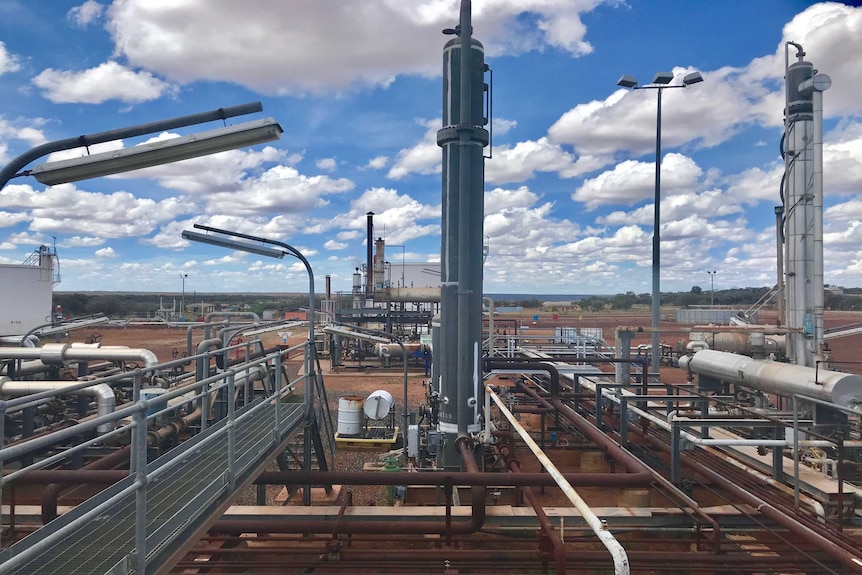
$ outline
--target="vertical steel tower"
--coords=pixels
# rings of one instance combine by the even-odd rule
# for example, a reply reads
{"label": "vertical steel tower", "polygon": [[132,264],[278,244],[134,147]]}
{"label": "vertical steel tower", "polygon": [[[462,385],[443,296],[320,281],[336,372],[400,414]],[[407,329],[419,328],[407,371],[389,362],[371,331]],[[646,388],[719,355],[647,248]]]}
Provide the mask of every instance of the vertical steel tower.
{"label": "vertical steel tower", "polygon": [[443,92],[443,127],[438,131],[437,142],[442,149],[442,210],[441,275],[442,289],[440,350],[440,373],[434,376],[441,395],[440,429],[447,437],[443,466],[455,465],[460,460],[452,450],[455,438],[479,430],[478,415],[481,404],[482,302],[483,259],[484,165],[483,148],[489,144],[489,133],[484,128],[484,49],[481,43],[472,38],[471,0],[462,0],[458,28],[443,31],[456,36],[444,45]]}
{"label": "vertical steel tower", "polygon": [[[823,227],[822,92],[830,87],[831,81],[827,75],[817,73],[812,64],[803,60],[805,54],[801,45],[788,41],[785,46],[786,66],[786,101],[782,153],[785,163],[785,171],[782,183],[782,197],[784,208],[785,310],[787,327],[800,330],[789,334],[787,353],[794,363],[811,367],[825,359],[824,332]],[[790,63],[789,52],[791,45],[797,49],[797,62]]]}

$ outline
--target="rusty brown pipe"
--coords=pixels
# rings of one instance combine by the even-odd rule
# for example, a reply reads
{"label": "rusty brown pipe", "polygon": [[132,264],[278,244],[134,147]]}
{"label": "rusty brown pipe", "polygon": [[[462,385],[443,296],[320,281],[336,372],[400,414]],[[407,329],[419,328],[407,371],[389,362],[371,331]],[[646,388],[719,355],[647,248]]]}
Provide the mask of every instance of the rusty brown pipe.
{"label": "rusty brown pipe", "polygon": [[[555,567],[557,575],[565,575],[566,571],[566,556],[565,547],[560,537],[556,532],[543,508],[530,487],[526,486],[522,488],[522,492],[533,509],[540,524],[541,529],[549,539],[554,549]],[[507,466],[512,472],[516,474],[520,473],[520,466],[518,460],[512,455],[508,444],[501,444],[496,448],[502,456]]]}
{"label": "rusty brown pipe", "polygon": [[[43,524],[47,524],[58,516],[58,504],[59,498],[63,490],[67,488],[62,483],[53,483],[48,485],[43,492],[42,499],[42,514],[41,516]],[[131,445],[127,445],[82,467],[81,471],[110,470],[116,466],[128,461],[131,453]]]}
{"label": "rusty brown pipe", "polygon": [[[747,553],[717,555],[713,554],[673,551],[647,551],[631,550],[626,552],[632,562],[638,565],[638,572],[655,572],[710,573],[737,573],[789,571],[797,572],[811,564],[811,558],[799,553],[782,553],[773,555],[753,556]],[[536,564],[535,550],[517,549],[495,549],[491,550],[428,548],[403,550],[339,548],[339,561],[325,564],[331,567],[341,566],[341,572],[349,572],[350,567],[370,563],[406,562],[413,572],[417,572],[414,566],[418,563],[422,573],[428,573],[428,561],[441,561],[448,560],[482,565],[482,572],[488,572],[488,565],[499,565],[499,572],[510,573],[514,570],[507,566],[514,562]],[[245,561],[213,562],[210,567],[236,568],[239,564],[247,564],[252,568],[263,569],[265,564],[257,555],[279,555],[271,567],[306,566],[308,561],[318,561],[320,549],[285,548],[278,550],[271,548],[209,548],[199,552],[204,555],[233,555],[245,557]],[[582,550],[567,551],[567,558],[578,565],[577,572],[611,567],[606,551]],[[186,567],[201,568],[205,563],[183,560],[174,568]],[[830,563],[826,557],[819,559]]]}
{"label": "rusty brown pipe", "polygon": [[629,453],[618,446],[611,438],[587,421],[580,415],[560,400],[554,398],[551,402],[561,415],[591,441],[599,446],[613,459],[624,466],[626,470],[633,474],[643,473],[652,477],[650,471],[644,464]]}
{"label": "rusty brown pipe", "polygon": [[[741,500],[803,540],[811,544],[830,556],[835,558],[851,570],[847,573],[862,573],[862,556],[854,553],[855,549],[844,543],[834,541],[818,533],[730,480],[719,473],[700,463],[686,458],[685,465],[689,466],[697,473],[725,489]],[[671,448],[653,437],[647,436],[647,440],[664,451],[669,452]]]}
{"label": "rusty brown pipe", "polygon": [[[264,471],[254,480],[254,484],[277,485],[322,485],[327,484],[356,485],[443,485],[447,480],[458,486],[509,486],[552,487],[557,484],[547,473],[521,473],[516,476],[509,473],[489,472],[393,472],[384,474],[368,472],[312,471]],[[118,482],[128,476],[128,470],[77,470],[59,469],[55,470],[33,470],[17,478],[13,482],[27,482],[37,484],[55,483],[104,485]],[[637,473],[570,473],[563,476],[574,486],[587,487],[605,486],[612,487],[648,487],[653,479]]]}
{"label": "rusty brown pipe", "polygon": [[[608,445],[613,452],[619,452],[626,457],[626,461],[635,458],[615,443],[605,434],[600,431],[584,419],[572,409],[559,400],[553,400],[553,404],[564,418],[574,425],[592,440],[596,438],[601,438],[605,441],[609,442]],[[697,515],[709,523],[713,529],[715,552],[720,552],[721,533],[719,524],[714,518],[705,513],[697,503],[680,492],[676,494],[682,497],[683,503],[687,506]],[[666,487],[675,488],[657,472],[647,467],[642,467],[651,474],[652,478]],[[531,392],[536,392],[523,386]],[[641,461],[634,459],[638,464]]]}
{"label": "rusty brown pipe", "polygon": [[[451,497],[448,496],[453,481],[451,477],[442,481],[447,488],[447,517],[442,521],[371,521],[365,520],[351,521],[338,525],[342,521],[318,520],[306,520],[286,521],[266,519],[246,520],[218,520],[211,529],[209,533],[228,533],[233,534],[259,532],[278,533],[389,534],[441,534],[450,540],[453,535],[464,535],[474,533],[482,528],[486,519],[485,499],[486,489],[480,485],[471,486],[471,518],[466,521],[452,522],[450,514]],[[465,437],[456,440],[456,447],[461,453],[464,466],[471,474],[481,476],[473,456],[469,440]],[[370,484],[402,484],[405,482],[390,482],[393,475],[420,475],[415,473],[361,474],[374,476],[367,478]],[[333,472],[322,472],[317,475],[329,482],[334,482],[331,476]],[[309,484],[313,482],[302,482],[298,483]]]}
{"label": "rusty brown pipe", "polygon": [[199,420],[202,414],[200,402],[197,402],[196,408],[191,412],[184,416],[167,422],[157,430],[147,432],[147,442],[149,447],[156,447],[161,445],[170,437],[177,436],[184,431],[193,423]]}

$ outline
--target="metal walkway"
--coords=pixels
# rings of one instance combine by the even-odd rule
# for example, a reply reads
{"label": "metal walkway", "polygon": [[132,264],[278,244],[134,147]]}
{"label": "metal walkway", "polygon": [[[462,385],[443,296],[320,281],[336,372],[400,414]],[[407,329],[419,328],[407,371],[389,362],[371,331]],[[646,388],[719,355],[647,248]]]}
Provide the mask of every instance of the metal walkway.
{"label": "metal walkway", "polygon": [[[142,565],[147,573],[156,573],[230,503],[237,491],[271,461],[306,420],[306,406],[302,404],[286,404],[267,398],[250,404],[236,411],[235,417],[223,420],[147,465],[145,474],[132,475],[25,538],[0,554],[0,574],[120,574],[139,573]],[[146,535],[146,557],[143,563],[135,554],[136,538],[144,527]],[[146,509],[146,514],[138,513],[139,505]]]}

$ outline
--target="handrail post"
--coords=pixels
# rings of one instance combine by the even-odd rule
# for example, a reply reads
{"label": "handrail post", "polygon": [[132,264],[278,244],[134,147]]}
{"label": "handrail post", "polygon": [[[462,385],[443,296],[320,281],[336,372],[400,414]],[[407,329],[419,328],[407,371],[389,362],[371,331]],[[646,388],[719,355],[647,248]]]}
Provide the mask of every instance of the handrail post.
{"label": "handrail post", "polygon": [[146,565],[147,553],[146,549],[147,499],[147,402],[140,400],[141,371],[137,370],[134,377],[134,385],[138,399],[136,404],[138,408],[133,415],[132,452],[130,459],[130,473],[134,476],[137,483],[135,513],[135,542],[134,561],[136,573],[146,573]]}
{"label": "handrail post", "polygon": [[235,373],[231,371],[227,373],[227,394],[228,398],[227,407],[227,423],[226,423],[228,439],[227,453],[228,463],[228,471],[229,475],[228,480],[231,490],[234,490],[237,473],[236,466],[236,444],[235,413],[235,403],[234,399],[235,393]]}

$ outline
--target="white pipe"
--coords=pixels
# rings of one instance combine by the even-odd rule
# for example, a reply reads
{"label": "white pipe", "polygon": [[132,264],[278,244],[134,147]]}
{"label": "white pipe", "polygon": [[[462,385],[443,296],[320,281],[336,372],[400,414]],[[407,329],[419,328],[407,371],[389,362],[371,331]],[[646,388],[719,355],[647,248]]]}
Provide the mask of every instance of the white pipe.
{"label": "white pipe", "polygon": [[150,368],[159,364],[158,358],[152,351],[145,349],[106,347],[99,348],[85,347],[79,347],[68,344],[50,343],[38,348],[20,347],[0,347],[0,359],[37,359],[47,364],[58,364],[68,361],[84,360],[139,361],[143,363],[145,368]]}
{"label": "white pipe", "polygon": [[[62,391],[70,387],[80,385],[81,381],[13,381],[3,376],[0,380],[0,394],[18,397],[49,391]],[[111,414],[115,411],[116,401],[114,393],[110,386],[106,384],[97,384],[89,387],[69,391],[68,393],[75,395],[87,395],[95,398],[97,405],[97,412],[99,417]],[[99,425],[96,431],[101,434],[111,432],[114,428],[114,424],[109,422]]]}
{"label": "white pipe", "polygon": [[22,345],[22,343],[24,347],[34,347],[39,344],[40,340],[36,335],[31,334],[27,336],[24,340],[19,336],[4,336],[0,337],[0,345],[10,344],[13,345]]}
{"label": "white pipe", "polygon": [[822,400],[840,407],[851,408],[862,402],[862,376],[819,368],[765,360],[755,360],[748,356],[711,350],[702,350],[691,356],[685,356],[679,359],[679,367],[702,375],[742,385],[768,393],[789,397],[795,394],[803,395]]}
{"label": "white pipe", "polygon": [[514,416],[506,407],[503,401],[486,385],[485,392],[490,395],[510,424],[518,433],[533,453],[539,460],[567,497],[573,504],[603,544],[610,552],[613,559],[616,575],[628,575],[630,571],[629,563],[625,549],[621,545],[607,528],[606,524],[597,516],[539,447],[525,429],[519,424]]}
{"label": "white pipe", "polygon": [[[785,439],[718,439],[702,438],[680,429],[680,437],[686,441],[697,445],[718,447],[739,446],[788,447],[793,449],[794,441]],[[645,418],[667,431],[672,431],[672,424],[648,412],[628,403],[626,408],[630,412]],[[807,447],[834,447],[836,443],[825,440],[805,440],[794,443],[797,445]],[[608,399],[618,405],[622,403],[621,398],[607,390],[602,389],[603,398]],[[582,378],[579,384],[594,392],[596,388]],[[684,418],[678,418],[686,421],[692,427],[698,427],[700,423]],[[677,420],[676,416],[671,415],[670,422]],[[624,391],[623,395],[634,395]],[[685,395],[679,397],[685,400]]]}
{"label": "white pipe", "polygon": [[692,340],[687,343],[686,348],[687,351],[698,351],[710,348],[706,341]]}
{"label": "white pipe", "polygon": [[824,281],[824,272],[823,187],[823,124],[822,91],[814,90],[812,94],[813,127],[811,189],[812,194],[813,244],[814,251],[812,280],[813,300],[814,340],[814,361],[823,361],[827,359],[824,355],[824,314],[825,304]]}

